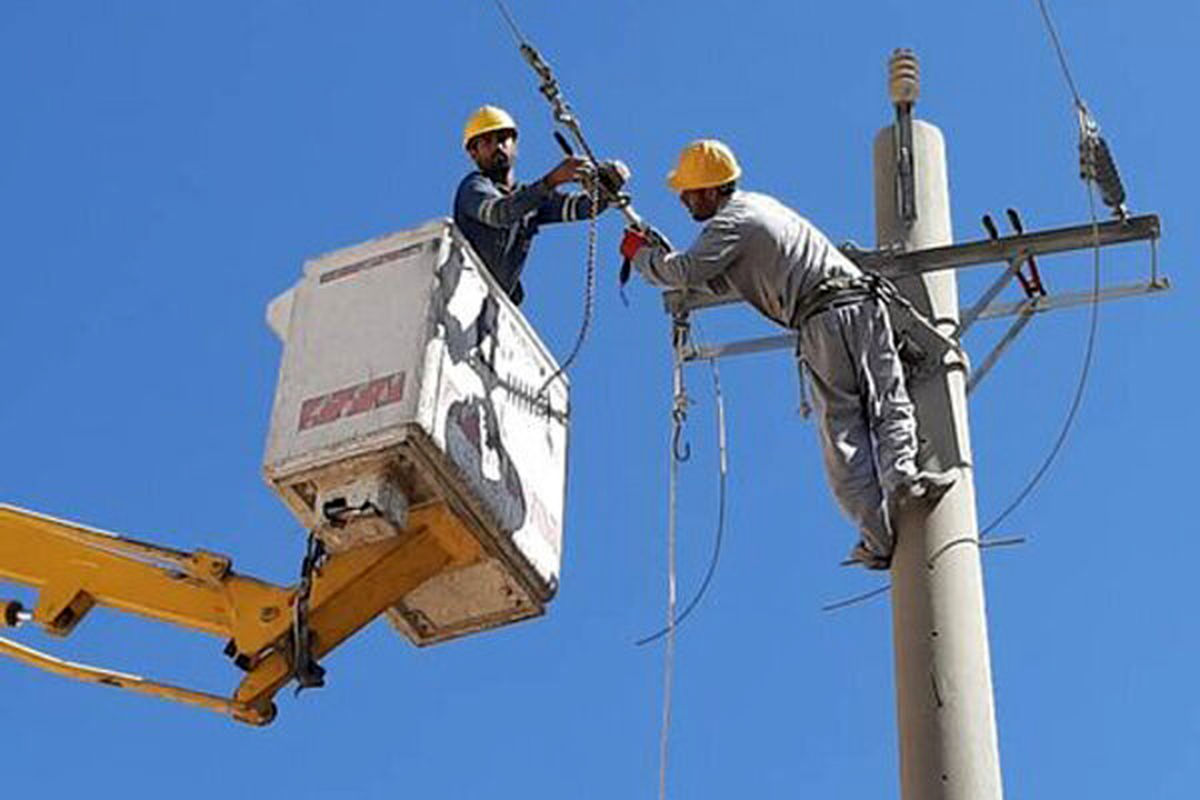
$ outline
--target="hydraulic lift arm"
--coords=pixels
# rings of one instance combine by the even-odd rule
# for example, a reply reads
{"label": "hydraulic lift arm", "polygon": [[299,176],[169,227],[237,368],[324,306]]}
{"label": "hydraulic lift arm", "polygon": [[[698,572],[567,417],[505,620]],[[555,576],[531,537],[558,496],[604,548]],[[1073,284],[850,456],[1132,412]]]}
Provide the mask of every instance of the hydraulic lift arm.
{"label": "hydraulic lift arm", "polygon": [[[228,698],[105,669],[64,661],[0,637],[0,652],[57,674],[197,705],[254,725],[268,724],[275,716],[274,695],[313,659],[324,655],[416,588],[439,573],[474,563],[482,556],[479,544],[441,502],[410,510],[409,525],[402,535],[330,555],[313,574],[306,596],[298,586],[281,587],[234,573],[230,557],[203,551],[183,552],[99,531],[0,504],[0,579],[37,588],[37,605],[29,612],[14,600],[0,600],[0,627],[15,627],[30,620],[52,635],[67,636],[96,605],[160,620],[229,639],[225,651],[247,674],[233,695]],[[308,651],[297,656],[299,640],[306,643]]]}

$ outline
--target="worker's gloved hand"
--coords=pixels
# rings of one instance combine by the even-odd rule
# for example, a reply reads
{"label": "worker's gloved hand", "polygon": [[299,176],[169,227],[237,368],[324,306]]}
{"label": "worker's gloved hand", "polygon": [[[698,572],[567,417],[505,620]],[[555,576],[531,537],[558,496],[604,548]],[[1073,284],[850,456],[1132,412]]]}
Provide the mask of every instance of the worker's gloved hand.
{"label": "worker's gloved hand", "polygon": [[615,195],[620,192],[631,176],[631,172],[627,165],[618,160],[607,160],[600,163],[598,173],[601,184],[606,190]]}
{"label": "worker's gloved hand", "polygon": [[630,227],[625,229],[624,235],[620,247],[620,253],[627,260],[631,260],[635,258],[638,251],[643,247],[647,246],[651,243],[642,232]]}
{"label": "worker's gloved hand", "polygon": [[571,155],[564,158],[552,171],[542,178],[542,182],[549,190],[566,183],[581,182],[594,173],[590,164],[586,159]]}

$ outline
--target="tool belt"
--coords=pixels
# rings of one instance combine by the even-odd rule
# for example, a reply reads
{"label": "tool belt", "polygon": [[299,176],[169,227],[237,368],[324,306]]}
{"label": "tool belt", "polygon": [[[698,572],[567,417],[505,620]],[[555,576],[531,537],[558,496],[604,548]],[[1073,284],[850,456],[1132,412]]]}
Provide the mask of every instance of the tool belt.
{"label": "tool belt", "polygon": [[877,282],[865,276],[859,277],[839,276],[824,279],[805,298],[793,312],[790,327],[798,331],[809,319],[817,314],[836,308],[856,304],[873,297],[883,299],[883,295]]}

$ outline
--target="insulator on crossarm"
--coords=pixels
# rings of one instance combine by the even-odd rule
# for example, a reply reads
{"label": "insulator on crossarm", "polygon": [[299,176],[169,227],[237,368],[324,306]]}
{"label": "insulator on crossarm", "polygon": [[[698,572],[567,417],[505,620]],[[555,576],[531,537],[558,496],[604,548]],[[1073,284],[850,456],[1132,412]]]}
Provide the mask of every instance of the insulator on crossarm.
{"label": "insulator on crossarm", "polygon": [[1123,216],[1126,197],[1125,191],[1114,159],[1107,143],[1103,137],[1097,136],[1092,147],[1092,155],[1095,173],[1094,179],[1100,189],[1102,201],[1108,206]]}
{"label": "insulator on crossarm", "polygon": [[1098,125],[1085,108],[1080,108],[1080,170],[1081,178],[1094,182],[1100,191],[1102,201],[1118,215],[1123,218],[1126,214],[1125,206],[1126,194],[1114,159],[1107,143],[1100,134]]}
{"label": "insulator on crossarm", "polygon": [[910,106],[914,105],[919,97],[920,83],[919,61],[914,51],[903,48],[894,50],[889,60],[889,94],[893,104],[899,106],[903,105]]}

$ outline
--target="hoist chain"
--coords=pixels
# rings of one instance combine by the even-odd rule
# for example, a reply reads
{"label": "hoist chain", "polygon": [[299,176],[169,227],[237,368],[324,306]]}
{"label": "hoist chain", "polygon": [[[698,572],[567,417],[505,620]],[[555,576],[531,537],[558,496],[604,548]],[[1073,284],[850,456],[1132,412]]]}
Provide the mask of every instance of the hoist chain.
{"label": "hoist chain", "polygon": [[571,366],[580,352],[589,331],[593,314],[595,297],[597,241],[597,220],[599,197],[599,176],[593,173],[587,181],[588,196],[590,208],[587,237],[585,292],[583,317],[576,340],[569,354],[559,367],[543,384],[537,395],[539,400],[545,397],[550,385]]}
{"label": "hoist chain", "polygon": [[312,635],[308,623],[308,607],[312,586],[313,575],[318,571],[326,556],[324,544],[315,531],[309,531],[306,550],[301,567],[301,577],[294,602],[291,644],[291,657],[293,674],[297,681],[296,694],[306,688],[323,687],[325,671],[312,656]]}

